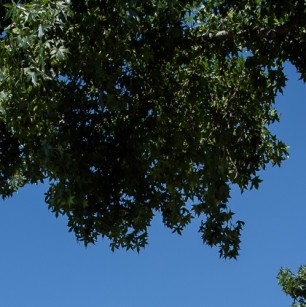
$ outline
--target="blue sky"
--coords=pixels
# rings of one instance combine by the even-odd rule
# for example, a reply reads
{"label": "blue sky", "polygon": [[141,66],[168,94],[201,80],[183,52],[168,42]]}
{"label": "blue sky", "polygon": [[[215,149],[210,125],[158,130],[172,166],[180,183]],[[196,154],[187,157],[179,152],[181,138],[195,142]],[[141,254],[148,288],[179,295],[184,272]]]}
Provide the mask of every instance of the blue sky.
{"label": "blue sky", "polygon": [[263,183],[258,191],[245,192],[242,196],[237,190],[233,192],[231,206],[236,213],[237,218],[246,222],[242,237],[241,251],[238,260],[227,260],[219,259],[217,250],[203,245],[197,231],[198,225],[197,221],[185,230],[182,236],[174,235],[162,225],[158,217],[151,228],[149,245],[141,253],[121,251],[111,252],[106,241],[86,248],[81,244],[77,243],[73,234],[67,231],[66,219],[62,217],[56,219],[44,203],[44,186],[24,187],[14,197],[0,203],[0,307],[59,307],[63,306],[84,307],[172,307],[199,306],[228,307],[289,306],[291,301],[283,293],[277,283],[276,276],[281,266],[296,269],[301,264],[306,263],[306,225],[305,221],[306,213],[306,137],[306,86],[299,79],[293,67],[288,67],[289,81],[283,96],[278,97],[277,108],[282,115],[280,124],[276,124],[273,129],[283,141],[290,146],[290,158],[280,167],[269,168],[262,173]]}

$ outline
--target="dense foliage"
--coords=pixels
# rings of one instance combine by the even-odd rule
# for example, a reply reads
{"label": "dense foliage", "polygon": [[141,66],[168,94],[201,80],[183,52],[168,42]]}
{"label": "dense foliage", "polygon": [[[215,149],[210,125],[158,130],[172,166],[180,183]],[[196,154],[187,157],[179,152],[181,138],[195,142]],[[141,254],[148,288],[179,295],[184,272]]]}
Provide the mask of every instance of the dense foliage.
{"label": "dense foliage", "polygon": [[269,131],[269,125],[280,119],[274,106],[276,94],[281,92],[287,82],[282,67],[289,60],[306,80],[306,29],[305,3],[300,0],[273,1],[255,0],[223,1],[161,0],[144,1],[132,0],[105,0],[69,1],[33,0],[29,1],[1,1],[0,76],[0,193],[5,198],[25,184],[49,180],[51,186],[46,194],[46,202],[53,213],[68,215],[70,229],[86,244],[95,241],[101,235],[110,239],[112,248],[142,248],[147,242],[147,229],[156,213],[162,214],[164,224],[179,234],[195,215],[203,218],[199,230],[205,243],[211,246],[219,246],[221,257],[234,257],[238,255],[242,221],[235,221],[228,205],[231,185],[238,185],[241,190],[257,188],[261,181],[257,173],[269,164],[280,165],[287,155],[286,146]]}

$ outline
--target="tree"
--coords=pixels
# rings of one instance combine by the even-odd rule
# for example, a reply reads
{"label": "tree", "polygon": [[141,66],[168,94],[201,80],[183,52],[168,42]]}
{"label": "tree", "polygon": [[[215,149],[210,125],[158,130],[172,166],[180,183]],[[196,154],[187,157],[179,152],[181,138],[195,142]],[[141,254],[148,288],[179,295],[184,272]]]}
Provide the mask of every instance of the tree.
{"label": "tree", "polygon": [[279,273],[277,278],[278,278],[279,285],[282,287],[284,292],[288,295],[292,297],[293,301],[292,307],[305,307],[306,305],[306,266],[301,266],[298,271],[299,272],[295,275],[293,274],[290,269],[286,269],[282,268]]}
{"label": "tree", "polygon": [[231,187],[236,184],[242,191],[258,187],[261,181],[258,172],[269,164],[280,165],[287,155],[287,146],[269,131],[269,125],[280,119],[274,106],[276,96],[287,85],[283,68],[284,62],[289,61],[296,67],[304,81],[306,77],[306,50],[305,1],[265,1],[255,0],[221,1],[162,0],[144,1],[131,0],[121,1],[100,0],[72,1],[33,0],[29,1],[1,1],[0,88],[1,117],[0,168],[0,191],[3,198],[8,197],[25,184],[49,181],[50,187],[45,198],[50,210],[57,215],[67,215],[69,229],[86,244],[96,241],[100,236],[109,238],[113,249],[120,247],[139,249],[147,244],[148,227],[157,211],[161,213],[165,226],[180,234],[196,215],[203,218],[199,229],[204,242],[211,246],[218,246],[222,257],[234,257],[238,256],[242,221],[236,220],[228,204]]}

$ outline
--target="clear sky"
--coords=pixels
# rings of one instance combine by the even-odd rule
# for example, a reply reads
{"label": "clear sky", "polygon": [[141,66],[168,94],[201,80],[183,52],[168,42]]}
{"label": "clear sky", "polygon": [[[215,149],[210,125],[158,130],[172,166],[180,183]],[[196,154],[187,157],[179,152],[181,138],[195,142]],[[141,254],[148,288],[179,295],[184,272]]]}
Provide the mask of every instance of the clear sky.
{"label": "clear sky", "polygon": [[289,306],[291,300],[284,295],[277,283],[276,276],[281,266],[291,268],[295,271],[300,264],[306,263],[306,192],[306,100],[306,86],[299,79],[293,68],[288,68],[289,81],[283,96],[278,97],[277,108],[282,114],[281,122],[272,128],[290,147],[290,159],[284,162],[282,167],[268,168],[262,175],[264,181],[258,191],[245,192],[242,196],[238,191],[234,191],[230,205],[236,213],[237,218],[246,222],[242,237],[241,251],[238,260],[227,260],[219,259],[218,250],[202,245],[197,222],[186,229],[182,236],[174,235],[162,225],[158,217],[151,228],[149,245],[141,253],[121,251],[111,252],[106,241],[86,248],[81,244],[77,243],[73,234],[68,232],[65,218],[61,217],[56,219],[44,203],[44,186],[24,187],[12,198],[0,203],[0,307],[11,307],[170,307],[209,306],[216,307],[273,307]]}

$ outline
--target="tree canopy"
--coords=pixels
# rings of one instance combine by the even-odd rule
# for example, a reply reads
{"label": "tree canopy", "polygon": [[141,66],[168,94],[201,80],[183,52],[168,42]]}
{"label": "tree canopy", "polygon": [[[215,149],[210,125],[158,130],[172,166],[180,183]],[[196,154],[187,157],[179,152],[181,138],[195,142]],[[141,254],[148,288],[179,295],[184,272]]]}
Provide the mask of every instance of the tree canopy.
{"label": "tree canopy", "polygon": [[155,214],[160,213],[167,228],[179,233],[198,215],[202,220],[199,230],[204,242],[211,246],[218,246],[222,257],[236,257],[239,251],[240,233],[244,222],[236,220],[228,204],[231,187],[236,184],[242,191],[258,187],[261,181],[258,173],[268,165],[279,165],[287,156],[287,147],[269,130],[269,126],[280,118],[274,106],[276,96],[286,85],[284,63],[288,61],[295,65],[302,79],[306,81],[306,20],[304,0],[269,1],[261,0],[217,1],[161,0],[144,1],[132,0],[119,1],[109,0],[65,1],[34,0],[30,1],[0,1],[0,192],[3,198],[10,196],[19,188],[28,183],[49,182],[50,186],[45,198],[50,210],[57,215],[67,215],[69,229],[86,244],[96,241],[100,236],[109,238],[113,249],[121,247],[139,250],[147,244],[149,226]]}

